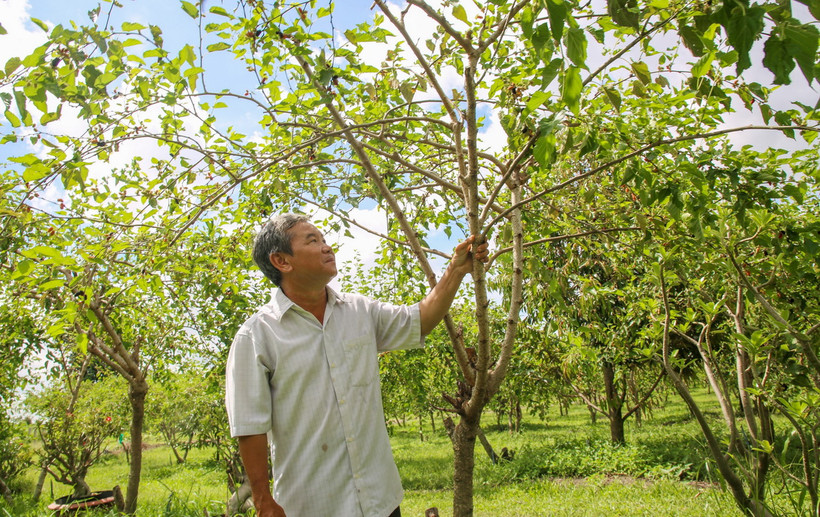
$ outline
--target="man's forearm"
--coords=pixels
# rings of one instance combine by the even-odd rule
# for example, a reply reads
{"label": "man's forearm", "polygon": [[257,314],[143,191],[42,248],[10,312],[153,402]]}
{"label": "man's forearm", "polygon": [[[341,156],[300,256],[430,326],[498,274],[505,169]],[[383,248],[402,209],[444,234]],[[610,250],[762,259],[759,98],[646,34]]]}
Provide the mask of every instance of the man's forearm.
{"label": "man's forearm", "polygon": [[267,436],[264,434],[257,435],[243,436],[239,437],[239,451],[245,470],[246,475],[250,483],[253,501],[257,508],[269,498],[272,500],[272,496],[270,491],[268,457],[268,449]]}
{"label": "man's forearm", "polygon": [[488,246],[486,242],[474,247],[476,236],[471,236],[456,246],[453,257],[444,274],[437,284],[419,304],[421,320],[421,329],[422,335],[427,335],[444,318],[452,303],[464,277],[473,271],[473,258],[477,259],[479,262],[486,263],[488,259]]}
{"label": "man's forearm", "polygon": [[421,331],[422,335],[426,335],[430,333],[440,321],[444,318],[450,307],[465,275],[454,271],[452,267],[448,267],[441,279],[420,303],[419,305],[421,324]]}

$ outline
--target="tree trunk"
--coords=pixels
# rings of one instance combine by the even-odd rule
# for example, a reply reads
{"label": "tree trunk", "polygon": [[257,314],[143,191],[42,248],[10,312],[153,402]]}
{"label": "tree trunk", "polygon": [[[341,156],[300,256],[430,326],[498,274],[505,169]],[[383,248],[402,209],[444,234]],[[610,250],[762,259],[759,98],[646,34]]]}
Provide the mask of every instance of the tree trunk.
{"label": "tree trunk", "polygon": [[462,417],[459,423],[454,430],[452,438],[454,454],[454,498],[453,517],[472,517],[474,509],[473,502],[473,478],[475,462],[474,454],[479,421],[469,422],[466,417]]}
{"label": "tree trunk", "polygon": [[634,400],[636,405],[634,411],[635,423],[637,427],[642,427],[643,409],[641,406],[641,399],[640,392],[636,378],[636,370],[632,369],[630,373],[629,382],[629,388],[631,395]]}
{"label": "tree trunk", "polygon": [[515,405],[514,410],[515,408],[515,433],[519,433],[521,429],[521,423],[523,419],[523,413],[521,405],[520,400],[516,398]]}
{"label": "tree trunk", "polygon": [[622,411],[622,400],[618,395],[615,383],[615,373],[614,366],[608,362],[603,362],[603,375],[604,379],[607,409],[610,426],[611,439],[613,443],[621,444],[625,444],[624,421]]}
{"label": "tree trunk", "polygon": [[231,496],[228,501],[226,507],[226,515],[233,516],[240,513],[243,513],[250,509],[253,505],[251,497],[251,488],[250,481],[246,476],[242,483]]}
{"label": "tree trunk", "polygon": [[597,412],[594,408],[587,405],[587,408],[590,414],[590,422],[593,426],[597,424]]}
{"label": "tree trunk", "polygon": [[491,461],[494,465],[498,463],[498,456],[495,452],[482,429],[479,426],[477,430],[477,435],[484,449]]}
{"label": "tree trunk", "polygon": [[41,468],[37,483],[33,495],[33,501],[35,502],[39,501],[47,474],[48,474],[48,465],[44,464]]}
{"label": "tree trunk", "polygon": [[132,411],[131,430],[131,459],[128,483],[125,502],[125,513],[132,514],[136,512],[141,472],[142,444],[144,421],[145,398],[148,390],[147,381],[140,377],[133,380],[129,385],[129,397]]}
{"label": "tree trunk", "polygon": [[85,480],[85,472],[84,472],[73,477],[72,482],[74,490],[72,497],[77,499],[89,496],[92,492],[89,485]]}

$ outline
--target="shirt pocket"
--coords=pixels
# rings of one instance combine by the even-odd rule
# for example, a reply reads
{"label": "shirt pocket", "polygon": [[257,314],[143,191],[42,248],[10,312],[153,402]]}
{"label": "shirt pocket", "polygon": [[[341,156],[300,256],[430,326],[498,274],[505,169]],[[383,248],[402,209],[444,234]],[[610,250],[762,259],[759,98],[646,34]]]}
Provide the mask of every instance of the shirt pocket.
{"label": "shirt pocket", "polygon": [[378,377],[378,361],[375,343],[375,337],[369,333],[361,336],[345,341],[344,348],[350,376],[350,381],[352,386],[367,386],[373,383]]}

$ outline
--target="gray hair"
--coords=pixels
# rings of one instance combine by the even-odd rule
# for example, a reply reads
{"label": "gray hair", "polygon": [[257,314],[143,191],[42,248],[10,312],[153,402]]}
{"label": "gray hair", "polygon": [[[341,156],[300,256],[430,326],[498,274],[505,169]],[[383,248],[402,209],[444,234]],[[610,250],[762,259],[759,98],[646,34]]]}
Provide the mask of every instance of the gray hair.
{"label": "gray hair", "polygon": [[264,224],[255,237],[252,256],[254,261],[266,277],[272,281],[276,286],[280,286],[282,278],[281,272],[270,262],[270,255],[274,253],[283,253],[292,254],[291,239],[288,231],[296,225],[303,222],[311,222],[306,216],[290,213],[286,213],[272,217]]}

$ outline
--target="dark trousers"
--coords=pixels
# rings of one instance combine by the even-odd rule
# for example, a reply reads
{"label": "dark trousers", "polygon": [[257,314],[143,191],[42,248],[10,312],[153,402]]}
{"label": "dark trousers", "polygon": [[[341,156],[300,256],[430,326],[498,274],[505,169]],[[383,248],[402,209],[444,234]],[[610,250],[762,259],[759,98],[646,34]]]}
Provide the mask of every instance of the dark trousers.
{"label": "dark trousers", "polygon": [[397,507],[388,517],[401,517],[401,513],[400,508]]}

